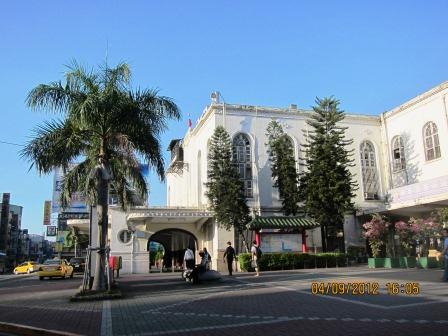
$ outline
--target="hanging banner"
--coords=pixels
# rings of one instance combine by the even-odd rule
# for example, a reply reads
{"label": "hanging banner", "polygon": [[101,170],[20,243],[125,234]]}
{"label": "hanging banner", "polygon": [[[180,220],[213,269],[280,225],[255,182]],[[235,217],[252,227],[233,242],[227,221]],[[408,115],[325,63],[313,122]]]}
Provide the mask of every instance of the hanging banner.
{"label": "hanging banner", "polygon": [[44,212],[43,225],[50,225],[51,217],[51,201],[45,201],[44,206]]}
{"label": "hanging banner", "polygon": [[[80,193],[73,193],[71,197],[71,201],[69,207],[62,209],[60,203],[61,187],[63,180],[64,176],[64,172],[62,168],[59,167],[55,169],[53,192],[53,197],[52,212],[57,212],[59,213],[63,211],[66,213],[75,212],[88,212],[88,208],[85,202],[85,197]],[[71,163],[68,170],[73,169],[76,165]]]}

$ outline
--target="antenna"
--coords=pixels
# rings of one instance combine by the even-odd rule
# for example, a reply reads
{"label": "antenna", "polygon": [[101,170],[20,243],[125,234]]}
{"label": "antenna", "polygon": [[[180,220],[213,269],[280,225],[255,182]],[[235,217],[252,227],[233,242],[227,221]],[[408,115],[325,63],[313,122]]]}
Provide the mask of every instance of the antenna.
{"label": "antenna", "polygon": [[105,56],[106,70],[108,66],[108,55],[109,47],[108,38],[106,41],[106,51]]}

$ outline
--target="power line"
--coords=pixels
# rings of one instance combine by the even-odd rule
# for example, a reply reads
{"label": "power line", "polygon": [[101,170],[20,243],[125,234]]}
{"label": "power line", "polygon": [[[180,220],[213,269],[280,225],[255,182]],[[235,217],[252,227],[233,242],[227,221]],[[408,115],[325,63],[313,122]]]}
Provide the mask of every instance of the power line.
{"label": "power line", "polygon": [[4,144],[18,146],[23,147],[26,145],[14,143],[5,141],[1,141],[0,139],[0,143]]}

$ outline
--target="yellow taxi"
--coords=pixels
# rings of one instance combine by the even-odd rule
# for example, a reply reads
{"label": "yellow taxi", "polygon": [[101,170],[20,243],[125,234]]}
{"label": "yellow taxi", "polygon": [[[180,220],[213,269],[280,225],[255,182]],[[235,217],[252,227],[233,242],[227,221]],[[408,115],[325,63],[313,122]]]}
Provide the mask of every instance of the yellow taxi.
{"label": "yellow taxi", "polygon": [[64,259],[58,259],[54,258],[56,259],[51,259],[47,260],[40,266],[38,274],[40,280],[42,280],[46,277],[50,278],[55,277],[60,277],[64,278],[68,277],[73,278],[74,271],[72,266],[68,264],[68,262]]}
{"label": "yellow taxi", "polygon": [[22,263],[16,267],[14,268],[13,273],[17,275],[18,274],[23,273],[27,273],[29,274],[33,272],[38,270],[39,267],[38,263],[30,261],[28,261]]}

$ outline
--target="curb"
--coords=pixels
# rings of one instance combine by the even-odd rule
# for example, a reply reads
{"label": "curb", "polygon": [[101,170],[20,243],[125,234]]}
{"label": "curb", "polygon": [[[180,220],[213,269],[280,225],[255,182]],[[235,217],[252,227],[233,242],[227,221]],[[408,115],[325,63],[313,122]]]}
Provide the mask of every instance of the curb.
{"label": "curb", "polygon": [[45,336],[81,336],[80,334],[76,334],[68,332],[40,328],[19,324],[14,323],[0,322],[0,332],[11,333],[15,335],[32,336],[36,336],[40,335]]}

